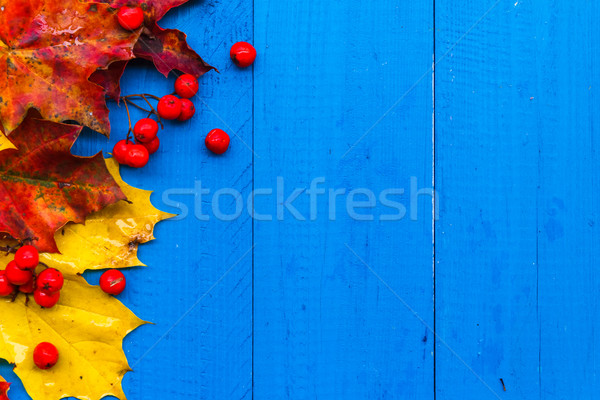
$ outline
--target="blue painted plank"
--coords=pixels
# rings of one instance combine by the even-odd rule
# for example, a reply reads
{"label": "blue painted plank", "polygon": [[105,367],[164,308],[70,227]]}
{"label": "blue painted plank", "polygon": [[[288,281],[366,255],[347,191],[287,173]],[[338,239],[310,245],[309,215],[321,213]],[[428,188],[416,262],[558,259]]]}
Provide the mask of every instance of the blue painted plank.
{"label": "blue painted plank", "polygon": [[[481,2],[462,8],[462,2],[449,0],[436,2],[436,189],[440,195],[440,219],[436,224],[436,327],[439,338],[436,343],[436,390],[438,399],[530,399],[539,397],[540,388],[538,384],[539,324],[537,319],[536,200],[538,165],[538,129],[532,115],[534,104],[530,97],[535,95],[536,72],[529,62],[535,52],[533,3]],[[500,378],[507,387],[505,393]]]}
{"label": "blue painted plank", "polygon": [[540,379],[543,397],[551,399],[597,399],[600,386],[598,373],[600,317],[598,292],[600,287],[598,264],[600,257],[598,214],[600,210],[600,202],[595,192],[600,185],[598,150],[600,123],[597,115],[600,108],[598,89],[600,85],[600,25],[597,18],[600,13],[598,2],[576,2],[571,7],[560,1],[540,2],[535,10],[538,54],[532,67],[539,72],[535,96],[535,112],[540,140],[538,217],[539,225],[539,318],[541,326],[540,339]]}
{"label": "blue painted plank", "polygon": [[[599,104],[593,88],[598,85],[597,25],[598,5],[581,1],[573,7],[556,1],[501,2],[465,7],[454,0],[436,3],[437,48],[436,93],[436,187],[441,195],[441,218],[436,227],[436,317],[438,333],[445,343],[437,343],[437,398],[492,399],[546,398],[551,399],[595,399],[597,390],[595,334],[598,316],[597,283],[594,261],[598,258],[596,216],[598,204],[592,193],[596,184],[595,134],[599,125],[594,113]],[[507,385],[505,393],[499,378]]]}
{"label": "blue painted plank", "polygon": [[[247,213],[231,221],[220,221],[211,210],[211,195],[220,188],[231,188],[246,196],[251,190],[252,153],[241,141],[252,143],[252,73],[234,68],[229,59],[229,47],[237,41],[250,39],[253,26],[251,0],[196,1],[169,12],[160,26],[180,29],[188,34],[188,42],[208,62],[220,69],[221,74],[210,73],[201,78],[199,96],[195,100],[198,115],[187,123],[167,122],[165,130],[160,132],[161,148],[144,169],[121,168],[125,181],[134,186],[155,191],[151,199],[156,207],[169,212],[181,212],[163,201],[163,193],[176,190],[169,198],[184,205],[190,212],[185,219],[160,223],[155,232],[157,240],[140,247],[140,258],[149,267],[127,270],[128,288],[119,298],[140,317],[156,324],[141,327],[125,339],[124,349],[135,372],[127,374],[124,380],[124,390],[129,400],[154,398],[201,399],[251,399],[252,313],[251,267],[252,225]],[[172,92],[175,74],[166,79],[147,62],[135,62],[129,66],[122,81],[123,94],[148,92],[160,95]],[[112,103],[111,108],[112,135],[110,141],[89,131],[74,147],[76,154],[89,155],[101,150],[110,151],[115,142],[123,138],[127,130],[125,110]],[[229,152],[220,157],[209,154],[203,144],[206,133],[213,128],[223,128],[233,136]],[[209,221],[200,220],[193,214],[201,210],[191,194],[197,181],[212,192],[204,197],[203,212],[211,217]],[[235,202],[231,196],[222,196],[220,205],[223,212],[230,213]],[[29,398],[17,384],[10,394],[16,400]],[[99,274],[89,274],[90,281],[96,284]]]}
{"label": "blue painted plank", "polygon": [[[376,199],[376,207],[357,210],[357,214],[373,214],[374,221],[362,221],[346,212],[345,202],[351,190],[364,188],[378,195],[387,188],[405,188],[404,195],[389,196],[409,210],[411,177],[415,177],[417,188],[430,188],[432,171],[432,85],[430,68],[433,55],[432,2],[400,3],[386,0],[367,4],[356,1],[302,2],[255,2],[255,43],[260,55],[255,65],[255,189],[267,189],[255,198],[256,213],[272,215],[273,220],[256,219],[254,227],[255,243],[254,268],[254,398],[259,399],[433,399],[433,337],[424,324],[433,325],[432,283],[432,196],[417,196],[412,210],[419,213],[413,221],[407,213],[400,221],[380,221],[381,215],[396,212]],[[310,188],[311,182],[320,176],[325,180],[317,185],[327,193],[315,196],[313,220],[310,216],[310,196],[305,192],[290,204],[299,212],[296,216],[283,205],[296,188]],[[347,192],[337,198],[335,213],[329,206],[329,189],[343,189]],[[371,130],[372,125],[417,82],[413,89]],[[280,199],[277,195],[277,178],[281,176]],[[351,147],[365,132],[370,131],[355,147]],[[369,200],[364,193],[355,200]]]}

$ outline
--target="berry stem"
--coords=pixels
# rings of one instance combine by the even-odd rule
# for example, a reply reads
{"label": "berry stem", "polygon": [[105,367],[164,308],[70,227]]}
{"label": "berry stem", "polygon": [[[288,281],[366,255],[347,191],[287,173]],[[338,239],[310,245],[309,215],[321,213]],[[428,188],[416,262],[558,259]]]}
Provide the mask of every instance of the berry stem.
{"label": "berry stem", "polygon": [[131,94],[126,96],[122,96],[121,99],[137,97],[142,97],[146,96],[154,99],[158,101],[160,100],[160,98],[154,95],[146,93],[141,93],[143,94]]}
{"label": "berry stem", "polygon": [[[129,104],[130,104],[135,107],[145,112],[151,113],[153,112],[142,107],[130,100],[129,99]],[[127,100],[123,99],[124,102]]]}
{"label": "berry stem", "polygon": [[[165,129],[160,116],[155,108],[148,99],[148,97],[158,101],[161,99],[154,95],[146,93],[142,93],[140,94],[132,94],[120,97],[127,106],[127,102],[128,103],[141,110],[148,113],[147,119],[152,115],[156,115],[157,121],[161,125],[161,129]],[[143,99],[150,108],[149,110],[133,102],[133,98],[139,98]]]}
{"label": "berry stem", "polygon": [[161,117],[146,97],[146,94],[141,94],[140,96],[144,99],[151,109],[151,113],[148,115],[154,114],[156,115],[158,122],[161,126],[161,129],[164,129],[164,126],[161,120]]}
{"label": "berry stem", "polygon": [[131,140],[131,136],[132,128],[131,118],[127,100],[124,96],[123,101],[126,109],[128,120],[129,128],[127,133],[127,137],[126,139],[127,143]]}

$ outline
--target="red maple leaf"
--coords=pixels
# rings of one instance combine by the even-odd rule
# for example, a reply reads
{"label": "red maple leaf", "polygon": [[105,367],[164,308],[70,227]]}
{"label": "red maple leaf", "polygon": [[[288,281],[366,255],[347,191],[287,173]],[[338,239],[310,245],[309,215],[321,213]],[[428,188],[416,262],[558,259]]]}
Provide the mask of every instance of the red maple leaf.
{"label": "red maple leaf", "polygon": [[173,70],[177,70],[198,77],[215,68],[206,63],[187,43],[186,38],[188,37],[182,32],[175,29],[164,29],[155,24],[150,34],[142,33],[134,49],[135,56],[152,61],[159,72],[166,76]]}
{"label": "red maple leaf", "polygon": [[[198,77],[215,68],[201,60],[203,59],[188,46],[186,39],[186,35],[178,30],[160,28],[157,23],[171,8],[178,7],[189,0],[146,0],[142,4],[145,14],[145,27],[134,49],[136,57],[144,58],[152,61],[159,72],[167,76],[171,70],[177,70],[194,75]],[[113,4],[120,6],[126,4],[128,0],[113,0]]]}
{"label": "red maple leaf", "polygon": [[87,215],[125,198],[121,190],[108,171],[101,154],[91,157],[77,157],[71,154],[70,149],[82,130],[81,126],[62,124],[34,118],[30,114],[14,132],[12,143],[19,149],[0,151],[0,232],[4,232],[17,239],[36,238],[35,245],[41,252],[58,252],[54,238],[55,232],[69,221],[83,223]]}
{"label": "red maple leaf", "polygon": [[8,389],[9,391],[10,383],[2,381],[0,381],[0,400],[9,400],[7,394]]}
{"label": "red maple leaf", "polygon": [[107,96],[119,102],[120,92],[121,94],[120,81],[128,62],[126,61],[118,61],[113,63],[105,70],[97,70],[90,76],[89,80],[103,87]]}
{"label": "red maple leaf", "polygon": [[45,119],[60,122],[67,120],[74,120],[104,134],[109,134],[110,128],[103,89],[87,79],[99,68],[105,68],[114,61],[133,59],[133,48],[139,36],[139,32],[129,32],[119,25],[114,10],[105,4],[80,2],[75,0],[35,0],[20,0],[16,1],[2,1],[2,11],[0,15],[0,75],[8,78],[0,81],[0,121],[7,133],[13,132],[31,108],[37,109]]}
{"label": "red maple leaf", "polygon": [[[188,44],[184,33],[175,29],[163,29],[156,24],[170,9],[185,4],[189,0],[147,0],[140,4],[145,16],[143,29],[134,49],[134,56],[152,61],[159,72],[167,76],[173,69],[198,77],[215,68],[206,63]],[[120,93],[119,81],[124,70],[126,63],[112,63],[107,70],[103,69],[95,72],[90,79],[94,82],[104,87],[108,96],[118,101]],[[130,4],[130,0],[101,0],[116,8]]]}

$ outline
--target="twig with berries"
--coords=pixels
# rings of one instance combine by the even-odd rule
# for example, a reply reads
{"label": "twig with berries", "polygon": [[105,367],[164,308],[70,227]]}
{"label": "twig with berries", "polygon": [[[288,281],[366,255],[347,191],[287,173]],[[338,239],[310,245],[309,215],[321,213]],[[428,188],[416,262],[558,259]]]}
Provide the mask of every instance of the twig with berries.
{"label": "twig with berries", "polygon": [[[160,97],[147,93],[126,95],[120,98],[125,106],[128,118],[129,128],[126,139],[117,142],[113,149],[113,155],[118,163],[137,168],[144,167],[148,163],[150,155],[155,153],[160,148],[160,141],[158,137],[159,126],[164,129],[163,119],[185,121],[189,120],[195,113],[195,107],[190,98],[196,95],[199,87],[197,79],[188,73],[179,77],[175,84],[175,93],[180,97],[170,94]],[[138,120],[132,128],[132,123],[129,105],[147,113],[146,117]],[[136,103],[135,100],[143,100],[150,109]],[[157,105],[155,108],[149,99],[157,101]]]}
{"label": "twig with berries", "polygon": [[[126,95],[120,97],[126,108],[129,126],[126,139],[118,141],[113,148],[113,156],[119,164],[124,164],[131,167],[140,168],[147,165],[150,155],[155,153],[160,147],[160,141],[158,137],[159,126],[164,129],[163,119],[170,120],[187,121],[195,115],[195,106],[190,99],[197,94],[199,87],[196,77],[190,74],[183,74],[177,78],[174,87],[174,92],[160,97],[148,93]],[[256,57],[256,50],[251,44],[244,42],[238,42],[232,46],[230,54],[232,60],[239,68],[246,68],[253,64]],[[143,24],[143,11],[138,7],[123,6],[118,13],[118,21],[124,29],[135,30]],[[207,136],[205,140],[205,146],[215,154],[222,154],[228,149],[230,141],[229,135],[220,129],[213,129]],[[139,120],[132,126],[129,104],[146,113],[146,117]],[[148,109],[136,103],[140,98],[148,105]],[[155,108],[149,99],[153,99],[158,102]],[[151,118],[153,115],[157,120]]]}

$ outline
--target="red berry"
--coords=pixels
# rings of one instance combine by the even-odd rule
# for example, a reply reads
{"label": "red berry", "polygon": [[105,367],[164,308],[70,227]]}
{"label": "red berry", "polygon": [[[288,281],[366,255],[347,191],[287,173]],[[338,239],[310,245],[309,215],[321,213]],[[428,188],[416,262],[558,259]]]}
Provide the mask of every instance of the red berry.
{"label": "red berry", "polygon": [[134,168],[139,168],[143,167],[148,164],[149,158],[149,153],[145,146],[138,144],[132,144],[129,149],[128,153],[125,160],[127,165]]}
{"label": "red berry", "polygon": [[106,293],[110,294],[115,295],[122,293],[125,288],[126,284],[126,280],[124,275],[120,271],[115,269],[111,269],[103,273],[100,279],[100,286],[102,290]]}
{"label": "red berry", "polygon": [[252,65],[255,60],[256,56],[256,49],[250,44],[246,42],[238,42],[233,45],[230,51],[230,56],[233,62],[239,67],[244,68]]}
{"label": "red berry", "polygon": [[36,287],[37,289],[53,293],[61,290],[63,286],[64,282],[63,274],[56,269],[52,268],[48,268],[43,271],[37,276],[36,283]]}
{"label": "red berry", "polygon": [[156,137],[151,141],[147,143],[138,143],[144,146],[148,151],[149,155],[153,154],[158,150],[160,145],[160,141],[158,137]]}
{"label": "red berry", "polygon": [[169,120],[176,119],[180,115],[182,106],[181,104],[181,100],[173,95],[164,95],[159,101],[157,106],[157,110],[160,117]]}
{"label": "red berry", "polygon": [[126,164],[126,160],[130,147],[133,143],[127,140],[119,140],[115,145],[113,149],[113,156],[118,163],[121,164]]}
{"label": "red berry", "polygon": [[51,308],[55,306],[58,302],[60,298],[60,291],[54,292],[49,292],[44,290],[36,289],[34,292],[34,299],[37,304],[42,307],[47,308]]}
{"label": "red berry", "polygon": [[132,7],[124,6],[119,9],[117,16],[119,24],[125,29],[130,30],[135,30],[141,26],[144,21],[144,17],[143,10],[139,7]]}
{"label": "red berry", "polygon": [[181,109],[181,113],[177,119],[180,121],[186,121],[192,118],[195,113],[195,108],[193,102],[188,99],[184,99],[186,98],[180,100],[182,105]]}
{"label": "red berry", "polygon": [[230,142],[230,138],[227,133],[220,129],[215,129],[210,131],[205,140],[205,144],[207,148],[216,154],[223,154],[228,148]]}
{"label": "red berry", "polygon": [[4,270],[0,270],[0,296],[4,297],[9,295],[13,293],[15,289],[14,285],[12,285],[8,279]]}
{"label": "red berry", "polygon": [[34,274],[29,270],[23,270],[19,268],[15,261],[10,261],[6,267],[5,272],[6,276],[10,283],[17,286],[25,284],[31,280]]}
{"label": "red berry", "polygon": [[144,143],[151,142],[156,136],[158,132],[159,127],[157,122],[150,118],[143,118],[136,123],[134,127],[134,135],[137,141]]}
{"label": "red berry", "polygon": [[185,98],[190,98],[194,96],[198,92],[199,86],[197,79],[193,75],[189,74],[185,74],[176,79],[175,86],[175,91],[180,97]]}
{"label": "red berry", "polygon": [[35,288],[35,278],[33,275],[32,277],[28,282],[24,284],[19,286],[18,290],[22,293],[30,294],[34,292]]}
{"label": "red berry", "polygon": [[53,344],[46,342],[42,342],[36,346],[34,350],[33,355],[34,362],[37,367],[41,369],[48,369],[54,366],[57,362],[59,357],[59,353],[57,349]]}
{"label": "red berry", "polygon": [[14,259],[19,268],[24,269],[33,270],[38,265],[39,261],[39,254],[37,250],[34,246],[26,245],[17,250]]}

